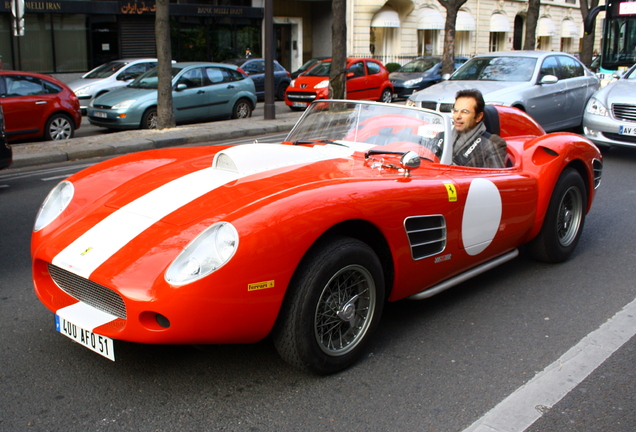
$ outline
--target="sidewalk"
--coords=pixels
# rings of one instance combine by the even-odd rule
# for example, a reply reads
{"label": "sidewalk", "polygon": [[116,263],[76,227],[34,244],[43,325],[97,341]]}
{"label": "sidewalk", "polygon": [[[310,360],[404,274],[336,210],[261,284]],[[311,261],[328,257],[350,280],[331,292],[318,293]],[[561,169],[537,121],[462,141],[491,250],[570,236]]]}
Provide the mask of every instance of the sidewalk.
{"label": "sidewalk", "polygon": [[191,124],[163,130],[137,130],[116,132],[67,140],[17,144],[11,145],[13,150],[13,159],[12,168],[16,168],[51,163],[123,154],[144,150],[154,149],[263,134],[290,131],[303,112],[294,112],[288,109],[276,109],[275,120],[265,120],[263,115],[237,120],[221,120],[208,123]]}

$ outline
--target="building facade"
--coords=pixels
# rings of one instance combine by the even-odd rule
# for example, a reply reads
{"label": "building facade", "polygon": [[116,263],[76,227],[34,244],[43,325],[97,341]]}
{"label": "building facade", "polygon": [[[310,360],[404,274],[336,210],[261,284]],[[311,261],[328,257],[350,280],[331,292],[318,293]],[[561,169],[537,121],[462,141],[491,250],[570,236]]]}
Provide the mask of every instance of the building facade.
{"label": "building facade", "polygon": [[[62,0],[52,1],[25,1],[25,32],[23,36],[14,36],[12,29],[11,0],[6,0],[0,4],[0,55],[4,68],[63,75],[84,72],[115,58],[156,57],[154,29],[155,1]],[[403,63],[419,55],[442,54],[446,11],[437,0],[347,0],[347,55],[352,56],[374,56],[385,63],[394,62]],[[262,56],[264,0],[176,0],[170,4],[172,52],[174,61],[218,61],[244,56],[248,47],[254,57]],[[331,0],[273,0],[275,57],[287,70],[294,71],[310,58],[331,55],[331,33],[332,13]],[[468,56],[491,51],[521,49],[525,32],[526,0],[469,0],[459,11],[456,27],[455,54]],[[540,18],[537,29],[536,49],[578,53],[583,30],[578,0],[545,0],[541,2]]]}

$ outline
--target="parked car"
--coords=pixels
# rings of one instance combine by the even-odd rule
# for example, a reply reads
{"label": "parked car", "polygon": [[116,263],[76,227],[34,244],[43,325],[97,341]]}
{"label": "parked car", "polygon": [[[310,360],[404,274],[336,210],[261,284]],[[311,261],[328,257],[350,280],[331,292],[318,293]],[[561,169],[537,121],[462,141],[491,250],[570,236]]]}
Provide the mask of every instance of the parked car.
{"label": "parked car", "polygon": [[49,193],[35,220],[31,249],[35,291],[42,303],[56,315],[57,331],[114,361],[113,339],[155,344],[252,343],[270,336],[282,357],[297,368],[320,374],[334,373],[353,364],[362,355],[380,319],[385,301],[427,298],[516,257],[520,246],[526,244],[529,255],[546,262],[562,262],[570,257],[579,240],[602,175],[602,155],[588,139],[572,133],[547,134],[525,112],[498,105],[486,123],[507,141],[509,169],[474,168],[452,165],[452,142],[444,145],[435,137],[452,133],[451,114],[377,102],[320,100],[312,104],[282,144],[250,144],[162,149],[130,154],[102,162],[65,179]]}
{"label": "parked car", "polygon": [[50,76],[31,72],[9,71],[0,71],[0,96],[4,114],[6,134],[9,141],[20,139],[42,138],[47,141],[54,140],[71,139],[81,123],[81,115],[78,98],[68,86],[60,81]]}
{"label": "parked car", "polygon": [[588,102],[583,121],[583,129],[585,136],[598,145],[611,146],[623,146],[636,147],[636,89],[636,64],[616,80],[595,93]]}
{"label": "parked car", "polygon": [[[265,96],[265,59],[261,58],[237,58],[223,62],[238,66],[253,79],[256,90],[256,94],[259,100],[264,100]],[[285,91],[291,80],[291,74],[274,59],[274,80],[275,98],[279,100],[283,100]]]}
{"label": "parked car", "polygon": [[475,56],[458,69],[448,80],[434,85],[410,96],[406,104],[413,106],[435,109],[445,112],[451,112],[457,91],[464,89],[475,88],[482,92],[486,103],[516,107],[528,113],[547,131],[552,131],[580,127],[587,102],[591,96],[599,87],[599,79],[577,59],[569,54],[543,51],[513,51],[491,53]]}
{"label": "parked car", "polygon": [[[173,105],[176,123],[194,122],[217,118],[245,118],[250,117],[255,106],[256,99],[253,81],[232,65],[216,63],[186,62],[172,65]],[[88,109],[88,119],[91,124],[112,129],[151,129],[156,127],[157,115],[157,86],[158,80],[157,67],[141,75],[128,85],[105,94],[93,100]]]}
{"label": "parked car", "polygon": [[5,133],[4,120],[4,115],[1,103],[0,106],[0,169],[8,168],[12,162],[12,147],[8,144]]}
{"label": "parked car", "polygon": [[[394,72],[390,73],[389,77],[394,88],[393,99],[405,99],[415,92],[426,88],[443,80],[442,73],[442,56],[425,56],[414,59],[402,66]],[[469,59],[463,57],[455,57],[454,69],[458,68]]]}
{"label": "parked car", "polygon": [[[374,59],[360,58],[348,58],[346,69],[347,78],[346,91],[346,98],[352,100],[369,100],[380,101],[388,103],[392,101],[393,87],[389,78],[389,73],[382,63]],[[330,96],[328,91],[331,63],[331,59],[323,61],[292,81],[285,94],[285,103],[293,110],[305,109],[312,101],[320,99],[326,99]]]}
{"label": "parked car", "polygon": [[101,65],[85,74],[80,78],[69,83],[68,85],[75,93],[80,101],[80,108],[85,115],[87,108],[93,99],[109,91],[126,85],[143,73],[157,66],[157,59],[151,58],[139,58],[137,59],[123,59],[111,61]]}
{"label": "parked car", "polygon": [[295,71],[291,73],[291,78],[294,79],[298,77],[301,74],[305,72],[322,61],[327,59],[330,57],[317,57],[309,60],[303,64],[300,68]]}

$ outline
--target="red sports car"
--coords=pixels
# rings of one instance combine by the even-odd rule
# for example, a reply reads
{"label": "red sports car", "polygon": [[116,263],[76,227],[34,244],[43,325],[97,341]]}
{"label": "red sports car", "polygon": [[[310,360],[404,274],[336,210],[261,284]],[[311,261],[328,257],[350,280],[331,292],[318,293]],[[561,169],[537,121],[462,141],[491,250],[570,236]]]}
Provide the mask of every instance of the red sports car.
{"label": "red sports car", "polygon": [[[363,58],[348,58],[346,70],[347,80],[346,90],[348,100],[372,100],[390,103],[392,99],[393,89],[387,69],[378,60]],[[331,65],[331,58],[319,63],[303,74],[292,80],[285,93],[285,103],[293,110],[303,110],[314,100],[329,98],[329,81]]]}
{"label": "red sports car", "polygon": [[10,140],[36,138],[42,138],[46,141],[68,139],[72,138],[76,129],[80,128],[81,120],[81,114],[79,100],[73,91],[65,84],[50,76],[36,73],[12,71],[0,71],[0,102],[4,111],[5,119],[6,136]]}
{"label": "red sports car", "polygon": [[294,366],[318,374],[335,373],[358,360],[379,322],[385,301],[426,298],[516,257],[522,244],[538,259],[556,263],[568,258],[577,244],[601,178],[603,160],[597,148],[583,136],[567,133],[546,134],[527,114],[513,108],[495,107],[486,124],[508,141],[508,167],[500,169],[472,168],[452,165],[452,148],[437,137],[452,133],[450,114],[390,104],[348,101],[320,101],[312,104],[283,143],[162,149],[126,155],[97,164],[60,182],[47,197],[37,216],[32,239],[33,275],[37,297],[55,314],[58,331],[114,361],[113,339],[155,344],[255,343],[270,334],[281,356]]}

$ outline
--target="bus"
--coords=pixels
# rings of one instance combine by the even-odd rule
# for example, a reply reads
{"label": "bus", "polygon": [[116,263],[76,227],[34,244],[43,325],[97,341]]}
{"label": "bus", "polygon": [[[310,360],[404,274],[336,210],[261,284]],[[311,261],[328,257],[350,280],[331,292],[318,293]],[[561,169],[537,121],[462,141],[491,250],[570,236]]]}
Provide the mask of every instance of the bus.
{"label": "bus", "polygon": [[601,12],[605,11],[605,16],[602,34],[602,46],[600,55],[599,76],[602,80],[606,79],[611,80],[614,74],[621,73],[636,63],[636,0],[608,0],[605,5],[598,6],[591,10],[584,23],[585,32],[589,34],[594,28],[596,16]]}

